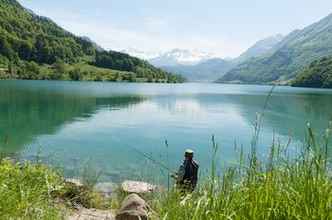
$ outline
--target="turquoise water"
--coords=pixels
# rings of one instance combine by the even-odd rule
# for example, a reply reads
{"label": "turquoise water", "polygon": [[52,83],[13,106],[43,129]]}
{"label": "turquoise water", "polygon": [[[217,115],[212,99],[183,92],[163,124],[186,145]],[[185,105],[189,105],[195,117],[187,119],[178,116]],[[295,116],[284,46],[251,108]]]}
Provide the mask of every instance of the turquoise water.
{"label": "turquoise water", "polygon": [[[205,84],[192,83],[184,84],[140,84],[89,82],[0,81],[0,147],[3,153],[20,155],[24,159],[35,160],[37,155],[43,160],[55,166],[63,168],[67,176],[78,176],[85,166],[102,171],[102,178],[116,182],[127,178],[134,179],[146,179],[158,176],[164,177],[164,173],[156,166],[136,152],[133,148],[151,155],[175,170],[182,159],[183,151],[187,148],[193,148],[204,172],[209,168],[211,155],[211,136],[215,135],[220,146],[219,159],[220,166],[227,166],[236,162],[238,155],[234,148],[235,144],[249,150],[256,114],[262,111],[270,86]],[[269,101],[265,114],[259,147],[259,155],[266,155],[274,137],[285,144],[290,136],[293,150],[300,146],[304,136],[306,123],[310,121],[317,133],[322,133],[332,118],[332,90],[277,87]],[[169,147],[165,147],[165,140],[169,142]]]}

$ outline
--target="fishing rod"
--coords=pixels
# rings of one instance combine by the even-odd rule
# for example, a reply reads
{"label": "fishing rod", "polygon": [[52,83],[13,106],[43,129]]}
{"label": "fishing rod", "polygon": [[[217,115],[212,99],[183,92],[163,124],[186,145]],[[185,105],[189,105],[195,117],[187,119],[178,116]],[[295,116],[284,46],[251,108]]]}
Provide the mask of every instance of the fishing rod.
{"label": "fishing rod", "polygon": [[175,172],[171,170],[171,169],[161,162],[155,159],[151,156],[148,154],[138,150],[138,149],[128,146],[138,154],[149,160],[155,164],[164,169],[170,173],[174,173]]}

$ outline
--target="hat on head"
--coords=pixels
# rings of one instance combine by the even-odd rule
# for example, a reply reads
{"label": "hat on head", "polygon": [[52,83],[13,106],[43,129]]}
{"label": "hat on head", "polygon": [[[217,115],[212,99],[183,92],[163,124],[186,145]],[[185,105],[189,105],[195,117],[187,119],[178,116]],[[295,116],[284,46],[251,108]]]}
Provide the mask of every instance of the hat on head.
{"label": "hat on head", "polygon": [[185,151],[185,155],[193,155],[194,153],[194,151],[190,149],[188,149]]}

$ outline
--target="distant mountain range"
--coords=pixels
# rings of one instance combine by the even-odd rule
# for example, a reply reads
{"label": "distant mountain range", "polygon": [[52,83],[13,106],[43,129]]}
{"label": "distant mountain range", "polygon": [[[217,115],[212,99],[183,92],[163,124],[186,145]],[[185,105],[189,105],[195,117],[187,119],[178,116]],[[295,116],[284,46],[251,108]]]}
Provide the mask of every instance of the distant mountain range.
{"label": "distant mountain range", "polygon": [[170,66],[159,66],[164,70],[180,74],[185,77],[188,81],[212,82],[218,79],[218,77],[224,73],[225,73],[231,69],[235,65],[232,61],[226,60],[219,58],[211,58],[213,59],[209,59],[202,61],[195,65],[181,65],[181,64]]}
{"label": "distant mountain range", "polygon": [[157,53],[146,52],[131,48],[126,50],[120,51],[146,60],[152,64],[166,71],[182,75],[189,81],[203,81],[208,82],[215,81],[238,64],[251,58],[260,56],[272,48],[282,40],[282,35],[277,35],[269,37],[258,42],[251,47],[237,58],[234,59],[230,58],[226,59],[218,58],[215,54],[199,51],[195,51],[180,49],[174,49],[170,51]]}
{"label": "distant mountain range", "polygon": [[209,59],[213,58],[217,57],[216,56],[210,53],[208,53],[200,51],[194,51],[179,49],[173,49],[173,50],[161,54],[157,57],[150,59],[149,60],[150,63],[156,66],[161,67],[166,66],[187,65],[195,65],[201,62],[203,62]]}
{"label": "distant mountain range", "polygon": [[120,51],[131,55],[148,61],[153,65],[157,66],[158,67],[168,66],[185,65],[195,65],[203,61],[213,58],[217,57],[217,56],[211,53],[204,52],[196,50],[176,49],[171,50],[166,52],[147,52],[132,48]]}
{"label": "distant mountain range", "polygon": [[323,65],[331,66],[330,62],[332,54],[332,14],[317,22],[306,27],[300,30],[296,30],[285,36],[279,35],[272,36],[259,41],[238,57],[233,59],[224,59],[205,53],[197,53],[176,49],[169,52],[156,55],[147,59],[150,63],[164,70],[180,74],[184,76],[190,81],[215,81],[225,83],[251,83],[268,84],[272,83],[283,84],[291,84],[297,86],[308,86],[329,87],[332,73],[325,71],[332,71],[331,68],[323,68]]}
{"label": "distant mountain range", "polygon": [[[305,70],[309,64],[324,57],[332,55],[332,14],[319,21],[301,30],[296,30],[287,35],[278,43],[262,55],[259,57],[249,59],[237,65],[218,80],[218,82],[254,83],[290,83],[297,75]],[[314,65],[326,63],[326,62],[318,62]]]}
{"label": "distant mountain range", "polygon": [[259,57],[271,49],[282,40],[283,36],[279,35],[269,37],[258,42],[251,47],[237,58],[233,59],[230,58],[226,59],[219,58],[213,54],[199,51],[195,51],[176,49],[163,53],[156,54],[143,52],[133,49],[122,51],[147,60],[152,64],[166,71],[167,71],[183,75],[188,81],[204,81],[208,82],[217,80],[221,76],[233,68],[238,64],[254,57]]}
{"label": "distant mountain range", "polygon": [[150,52],[144,51],[134,48],[130,48],[122,50],[120,52],[128,54],[134,57],[141,58],[139,59],[147,60],[160,56],[161,53],[159,52]]}

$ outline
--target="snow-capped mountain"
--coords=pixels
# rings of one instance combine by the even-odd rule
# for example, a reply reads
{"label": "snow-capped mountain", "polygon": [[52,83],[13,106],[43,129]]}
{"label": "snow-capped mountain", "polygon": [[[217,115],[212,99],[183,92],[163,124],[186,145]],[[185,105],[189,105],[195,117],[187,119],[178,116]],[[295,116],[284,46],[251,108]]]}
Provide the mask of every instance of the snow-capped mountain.
{"label": "snow-capped mountain", "polygon": [[141,59],[148,60],[152,59],[161,55],[161,53],[155,52],[151,52],[143,51],[133,48],[129,48],[124,50],[123,50],[120,52],[126,53],[132,56],[137,57]]}
{"label": "snow-capped mountain", "polygon": [[204,61],[208,60],[212,58],[216,58],[215,54],[200,51],[196,50],[174,49],[170,51],[164,52],[151,52],[143,51],[133,48],[129,48],[127,49],[121,51],[121,52],[129,54],[129,55],[137,57],[142,59],[147,60],[152,64],[159,67],[165,66],[186,65],[195,65],[203,61]]}
{"label": "snow-capped mountain", "polygon": [[173,50],[163,53],[158,56],[151,59],[149,59],[149,62],[154,65],[159,67],[166,66],[187,65],[195,65],[203,61],[211,59],[217,57],[213,54],[195,50],[174,49]]}

